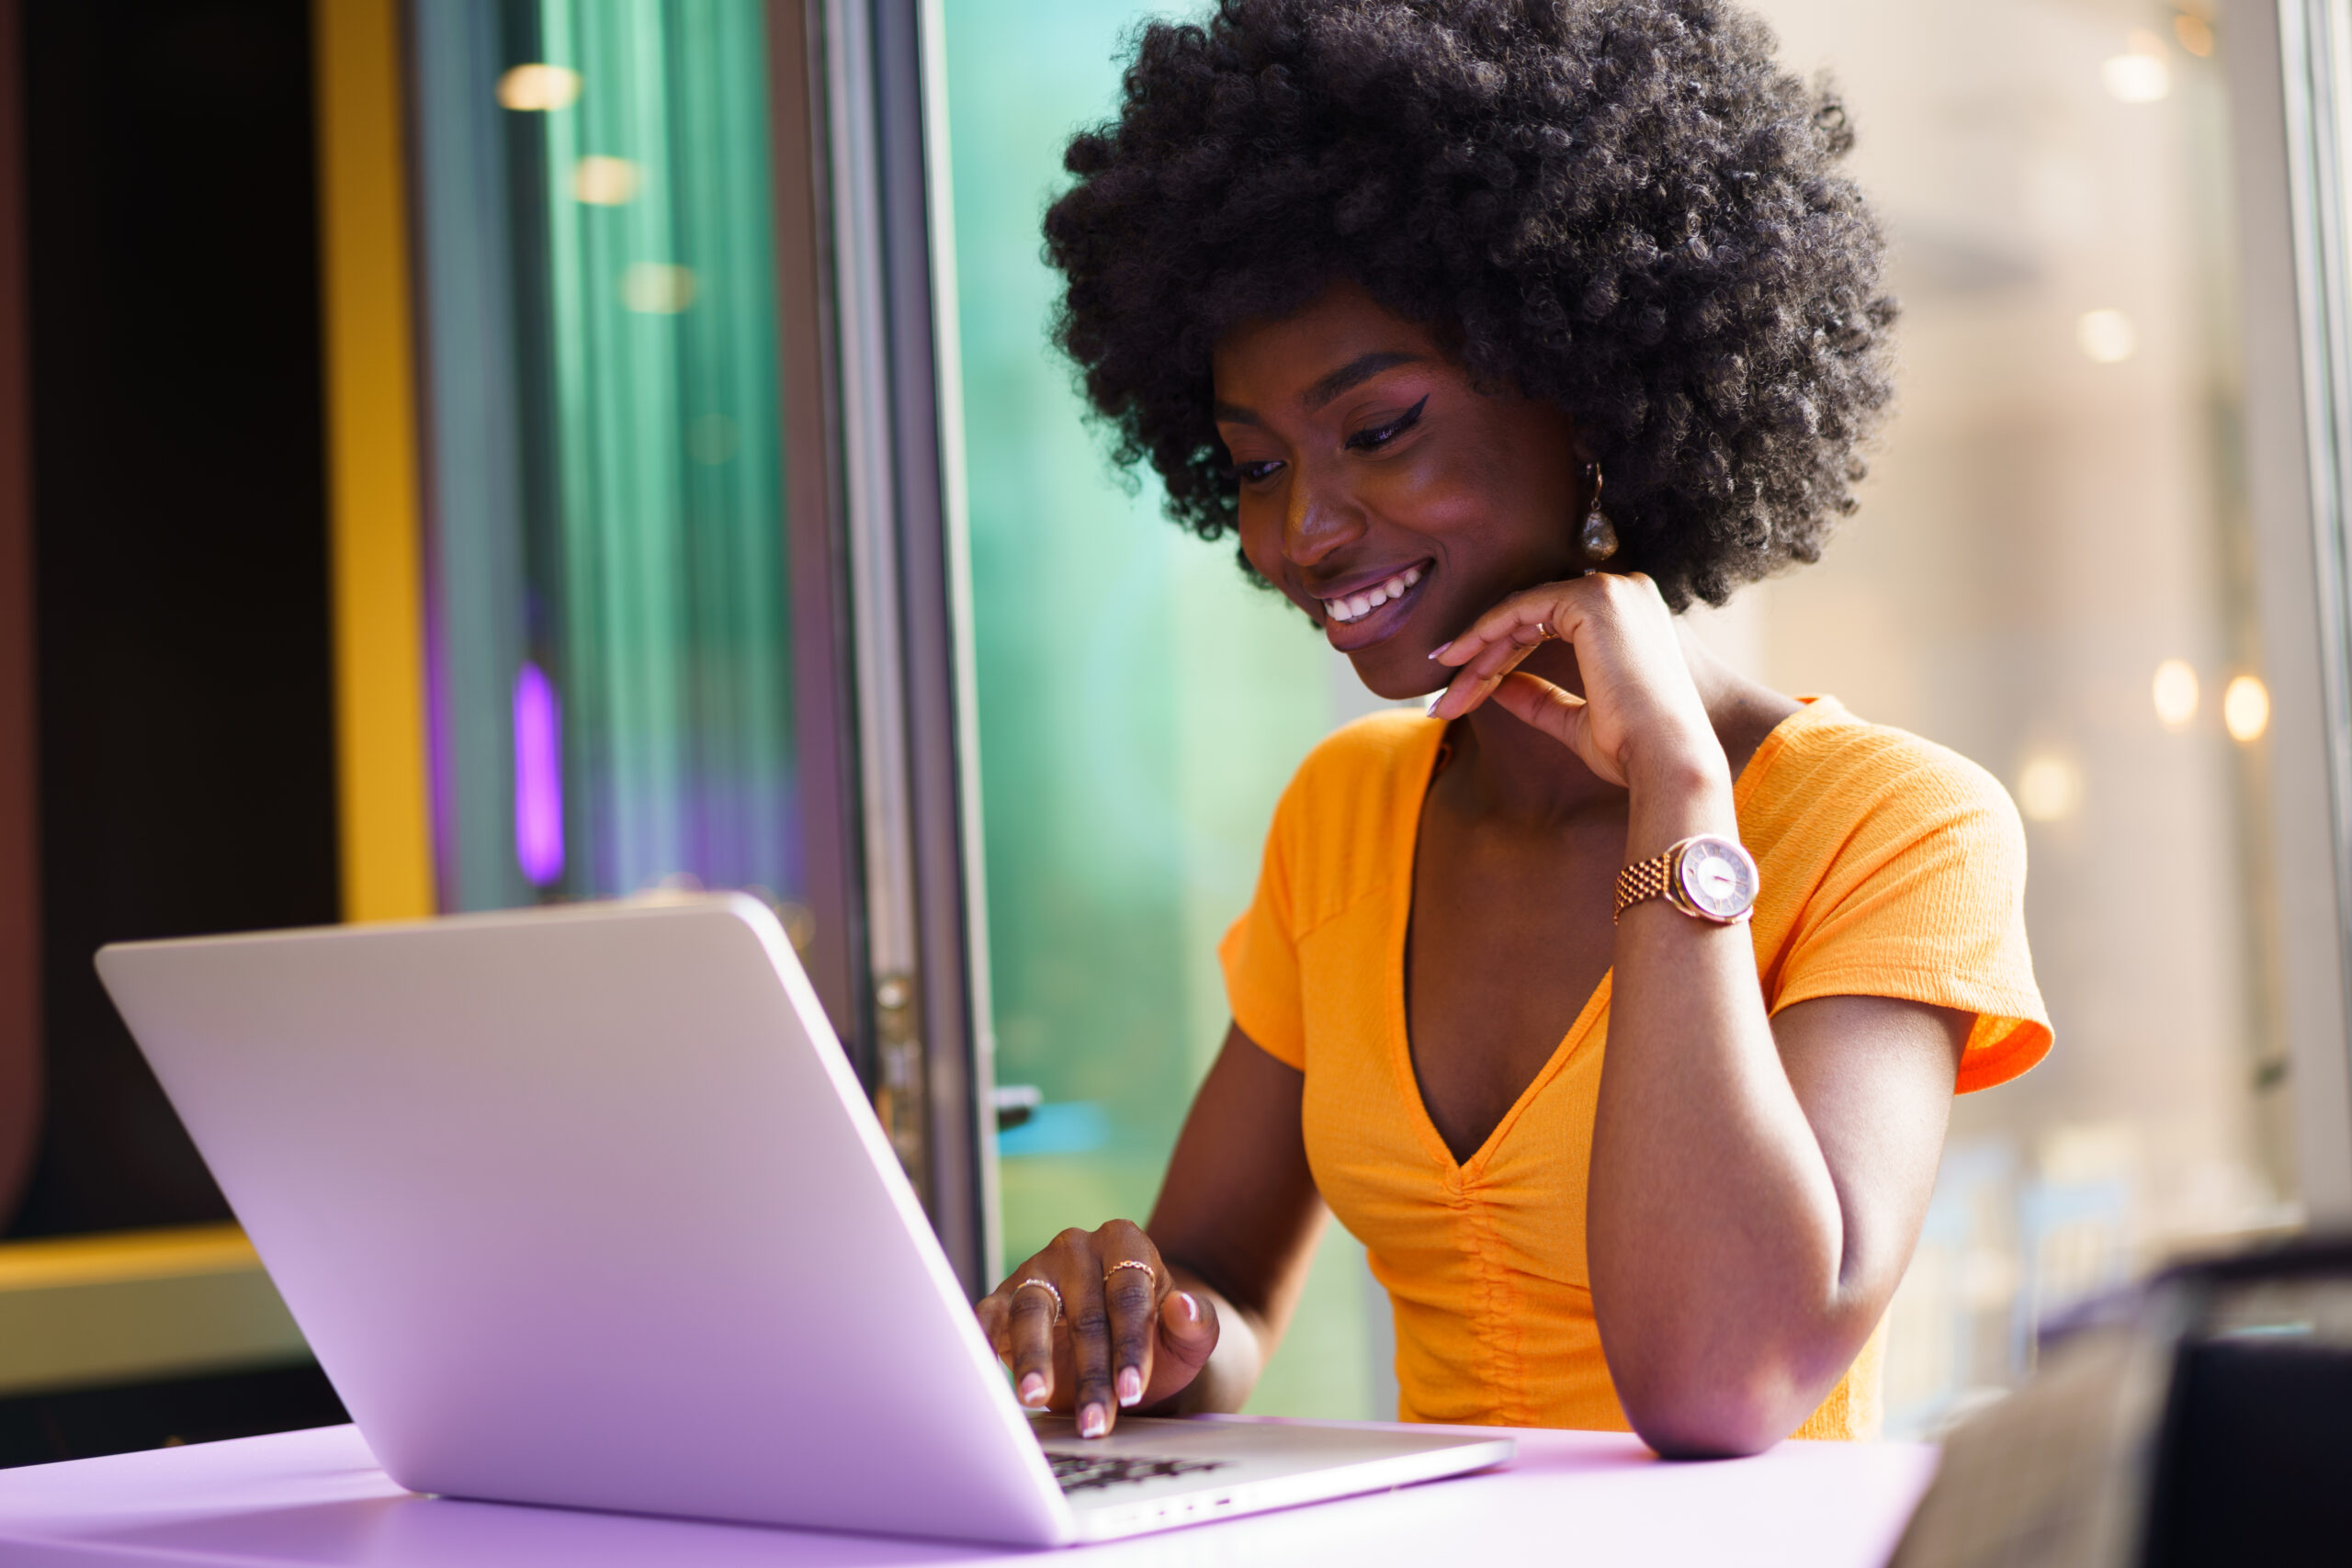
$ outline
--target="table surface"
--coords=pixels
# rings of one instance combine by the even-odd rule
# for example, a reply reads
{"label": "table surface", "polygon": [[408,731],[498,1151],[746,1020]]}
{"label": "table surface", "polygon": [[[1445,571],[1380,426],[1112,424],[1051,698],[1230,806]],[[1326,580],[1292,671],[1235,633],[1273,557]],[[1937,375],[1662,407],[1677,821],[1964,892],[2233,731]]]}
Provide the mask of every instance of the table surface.
{"label": "table surface", "polygon": [[[1034,1554],[951,1543],[815,1533],[429,1498],[404,1492],[382,1473],[355,1427],[334,1427],[0,1472],[0,1560],[13,1568],[80,1568],[131,1563],[468,1568],[873,1568],[969,1562]],[[1807,1568],[1881,1568],[1936,1466],[1935,1450],[1912,1444],[1786,1443],[1755,1459],[1705,1463],[1662,1463],[1629,1435],[1520,1429],[1518,1460],[1502,1471],[1054,1554],[1057,1560],[1094,1564],[1411,1563],[1417,1568],[1556,1559],[1584,1564],[1804,1564]]]}

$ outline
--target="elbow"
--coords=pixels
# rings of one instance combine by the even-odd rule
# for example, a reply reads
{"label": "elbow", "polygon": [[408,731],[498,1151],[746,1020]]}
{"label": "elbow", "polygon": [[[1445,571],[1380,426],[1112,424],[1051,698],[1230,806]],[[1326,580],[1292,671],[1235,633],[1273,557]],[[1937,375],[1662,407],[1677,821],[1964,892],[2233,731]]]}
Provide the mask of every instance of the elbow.
{"label": "elbow", "polygon": [[1635,1433],[1662,1458],[1679,1460],[1743,1458],[1759,1453],[1789,1436],[1803,1422],[1810,1407],[1792,1381],[1768,1369],[1758,1369],[1743,1376],[1657,1375],[1620,1381],[1619,1394],[1623,1410]]}

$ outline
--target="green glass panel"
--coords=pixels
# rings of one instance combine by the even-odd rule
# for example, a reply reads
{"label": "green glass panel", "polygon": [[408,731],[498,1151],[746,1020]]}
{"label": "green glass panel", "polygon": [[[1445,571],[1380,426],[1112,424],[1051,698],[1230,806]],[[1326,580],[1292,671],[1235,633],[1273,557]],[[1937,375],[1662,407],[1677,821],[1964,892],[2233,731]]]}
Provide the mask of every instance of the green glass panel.
{"label": "green glass panel", "polygon": [[794,807],[763,6],[755,0],[419,0],[413,7],[433,465],[437,799],[445,887],[458,908],[629,891],[678,875],[787,897],[800,885]]}
{"label": "green glass panel", "polygon": [[[1045,335],[1057,280],[1040,258],[1040,220],[1070,132],[1114,108],[1122,41],[1150,7],[1106,0],[946,0],[944,20],[998,1080],[1038,1085],[1046,1103],[1035,1121],[1001,1140],[1005,1255],[1016,1262],[1064,1226],[1146,1214],[1191,1094],[1229,1023],[1214,946],[1250,897],[1273,801],[1304,753],[1362,698],[1336,681],[1331,656],[1300,617],[1242,580],[1229,546],[1203,546],[1161,519],[1157,488],[1122,486]],[[1321,1249],[1306,1301],[1251,1409],[1333,1416],[1376,1416],[1368,1280],[1353,1242],[1335,1227]]]}

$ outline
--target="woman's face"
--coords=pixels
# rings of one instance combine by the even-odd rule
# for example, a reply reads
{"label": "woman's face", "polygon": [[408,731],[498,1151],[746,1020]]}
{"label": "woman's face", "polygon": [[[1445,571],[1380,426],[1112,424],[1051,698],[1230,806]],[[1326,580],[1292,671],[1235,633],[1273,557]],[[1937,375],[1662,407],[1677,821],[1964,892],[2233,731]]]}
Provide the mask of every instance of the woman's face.
{"label": "woman's face", "polygon": [[1339,284],[1293,317],[1235,328],[1214,354],[1215,419],[1238,477],[1240,542],[1250,565],[1306,611],[1375,694],[1399,700],[1436,691],[1446,674],[1427,657],[1508,593],[1582,570],[1577,531],[1590,500],[1572,424],[1560,410],[1511,393],[1480,394],[1427,330],[1388,313],[1358,286]]}

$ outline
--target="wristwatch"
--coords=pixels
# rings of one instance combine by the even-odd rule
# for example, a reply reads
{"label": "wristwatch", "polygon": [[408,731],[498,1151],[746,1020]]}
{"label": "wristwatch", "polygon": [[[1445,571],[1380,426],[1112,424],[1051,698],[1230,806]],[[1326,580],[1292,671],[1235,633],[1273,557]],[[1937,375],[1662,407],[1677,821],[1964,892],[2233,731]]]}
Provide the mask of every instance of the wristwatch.
{"label": "wristwatch", "polygon": [[1620,919],[1627,907],[1661,897],[1684,915],[1718,924],[1734,924],[1748,918],[1760,888],[1756,862],[1737,840],[1715,835],[1700,835],[1682,840],[1657,856],[1623,868],[1616,881],[1614,919]]}

